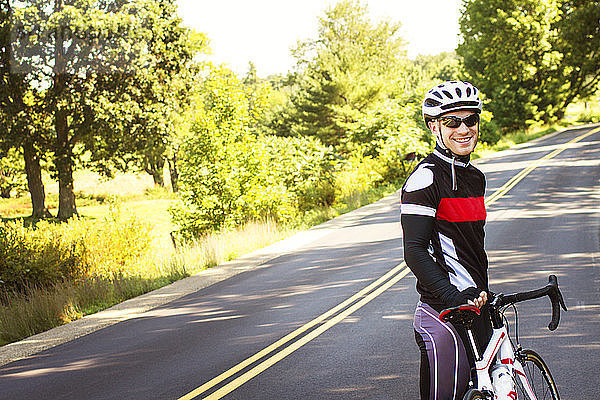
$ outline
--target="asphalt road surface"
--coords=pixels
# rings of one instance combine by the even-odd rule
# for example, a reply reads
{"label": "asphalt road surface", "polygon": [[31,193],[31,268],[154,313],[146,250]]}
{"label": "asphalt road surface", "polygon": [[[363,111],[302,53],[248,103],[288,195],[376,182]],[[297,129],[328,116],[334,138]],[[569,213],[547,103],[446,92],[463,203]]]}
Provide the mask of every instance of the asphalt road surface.
{"label": "asphalt road surface", "polygon": [[[258,269],[241,274],[160,307],[139,318],[128,320],[0,368],[0,399],[174,399],[197,398],[252,399],[418,399],[418,353],[412,330],[412,316],[417,299],[414,277],[403,267],[398,198],[394,198],[363,218],[293,252],[271,260]],[[563,132],[477,163],[488,177],[488,197],[504,186],[513,177],[530,166],[528,174],[487,207],[486,245],[490,260],[491,290],[507,293],[545,286],[549,274],[557,274],[569,310],[554,333],[545,328],[550,320],[550,305],[547,299],[532,300],[519,306],[520,343],[541,353],[553,373],[563,399],[600,399],[600,239],[600,133],[580,136],[595,129],[587,127]],[[534,164],[548,154],[553,157]]]}

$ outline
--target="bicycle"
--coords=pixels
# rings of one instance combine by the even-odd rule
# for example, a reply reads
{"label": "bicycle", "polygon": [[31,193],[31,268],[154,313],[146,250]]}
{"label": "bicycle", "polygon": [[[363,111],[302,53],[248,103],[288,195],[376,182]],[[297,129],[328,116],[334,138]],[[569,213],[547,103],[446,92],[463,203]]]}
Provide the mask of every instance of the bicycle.
{"label": "bicycle", "polygon": [[[551,332],[557,328],[560,320],[560,308],[567,310],[555,275],[550,275],[548,284],[541,289],[507,295],[501,294],[492,294],[489,307],[493,331],[491,338],[483,354],[479,352],[470,327],[481,311],[473,305],[463,305],[446,309],[441,312],[439,318],[443,321],[461,325],[465,327],[476,360],[474,369],[471,374],[470,386],[462,400],[492,399],[507,400],[527,399],[532,400],[559,399],[558,389],[547,365],[535,351],[521,348],[518,337],[518,316],[515,304],[522,301],[549,296],[552,306],[552,319],[548,327]],[[509,335],[508,322],[503,313],[511,306],[515,313],[515,327],[516,346]],[[472,384],[476,375],[477,387]]]}

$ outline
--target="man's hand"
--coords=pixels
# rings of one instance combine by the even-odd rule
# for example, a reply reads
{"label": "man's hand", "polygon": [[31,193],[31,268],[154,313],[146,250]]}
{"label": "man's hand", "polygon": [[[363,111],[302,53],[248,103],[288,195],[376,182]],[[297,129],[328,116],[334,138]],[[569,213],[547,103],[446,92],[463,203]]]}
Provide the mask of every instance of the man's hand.
{"label": "man's hand", "polygon": [[485,291],[481,291],[478,298],[471,300],[468,301],[468,304],[476,306],[477,308],[481,308],[487,301],[487,294]]}

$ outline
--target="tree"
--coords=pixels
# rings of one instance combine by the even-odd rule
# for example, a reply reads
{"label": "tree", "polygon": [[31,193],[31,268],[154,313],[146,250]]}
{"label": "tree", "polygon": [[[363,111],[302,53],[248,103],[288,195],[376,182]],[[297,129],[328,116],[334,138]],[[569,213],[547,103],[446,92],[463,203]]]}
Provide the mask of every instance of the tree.
{"label": "tree", "polygon": [[537,121],[547,122],[561,118],[567,105],[579,96],[585,96],[596,91],[600,80],[600,58],[597,54],[600,43],[600,30],[597,25],[600,15],[600,5],[598,1],[537,0],[465,0],[460,22],[463,39],[456,52],[464,59],[464,68],[468,78],[482,90],[490,100],[489,107],[500,125],[507,128],[525,127]]}
{"label": "tree", "polygon": [[21,192],[24,187],[24,167],[22,158],[15,149],[12,149],[7,152],[0,152],[0,198],[10,198],[13,191]]}
{"label": "tree", "polygon": [[[114,130],[121,133],[117,141],[105,136],[92,137],[86,143],[86,148],[91,154],[91,165],[104,174],[109,175],[115,170],[126,171],[133,168],[147,172],[153,177],[155,185],[164,186],[163,173],[165,163],[169,162],[172,189],[177,192],[177,161],[181,132],[187,129],[195,81],[203,69],[205,63],[194,61],[194,55],[208,51],[208,40],[205,35],[184,28],[175,12],[175,4],[171,1],[153,2],[159,8],[150,15],[153,19],[145,24],[152,29],[152,39],[148,44],[148,53],[150,57],[143,71],[137,71],[129,76],[127,80],[104,91],[112,95],[106,102],[120,106],[107,108],[98,118],[104,125],[119,124]],[[104,82],[110,87],[112,82]]]}
{"label": "tree", "polygon": [[355,128],[358,121],[362,115],[387,96],[388,85],[397,79],[404,61],[403,41],[399,36],[399,25],[386,20],[374,25],[368,17],[366,7],[356,1],[346,0],[327,10],[324,17],[320,19],[318,39],[300,43],[294,51],[298,64],[297,89],[290,99],[293,106],[291,118],[292,122],[291,126],[294,134],[316,136],[326,144],[339,145],[345,143],[348,137],[348,132]]}
{"label": "tree", "polygon": [[184,142],[181,175],[181,194],[184,205],[173,212],[174,220],[181,226],[188,237],[199,235],[210,230],[219,230],[225,227],[236,225],[248,218],[248,214],[259,216],[260,189],[265,187],[258,183],[261,179],[259,153],[261,149],[256,144],[256,137],[252,133],[252,121],[248,98],[242,84],[233,73],[224,69],[213,69],[202,83],[201,95],[199,100],[200,106],[196,111],[196,117],[189,133]]}
{"label": "tree", "polygon": [[14,58],[13,49],[16,40],[13,13],[10,0],[1,0],[0,5],[0,147],[6,154],[11,154],[11,149],[22,148],[28,187],[30,193],[32,205],[32,218],[50,217],[45,200],[45,191],[42,176],[40,161],[47,144],[48,119],[40,111],[40,98],[35,84],[40,78],[39,74],[24,73]]}
{"label": "tree", "polygon": [[[78,1],[56,0],[50,5],[40,0],[18,2],[19,8],[14,8],[15,58],[22,74],[38,77],[36,82],[42,101],[42,113],[51,119],[52,149],[56,173],[59,183],[59,219],[66,219],[77,213],[73,188],[73,171],[76,161],[87,152],[92,154],[91,160],[101,170],[107,171],[109,162],[130,149],[128,138],[141,146],[157,142],[157,130],[151,127],[164,127],[159,115],[165,115],[162,109],[171,97],[165,95],[167,89],[155,89],[163,82],[168,82],[174,71],[190,59],[185,40],[180,39],[188,33],[175,16],[175,5],[173,0],[136,0]],[[148,125],[149,129],[138,129]]]}
{"label": "tree", "polygon": [[559,107],[560,111],[559,116],[562,117],[562,113],[571,102],[577,98],[584,99],[597,93],[600,80],[600,0],[566,0],[559,3],[561,18],[556,25],[558,36],[556,47],[563,57],[562,64],[564,68],[561,74],[568,82],[564,90],[562,103]]}
{"label": "tree", "polygon": [[420,70],[422,74],[420,78],[421,81],[431,81],[435,80],[446,81],[458,79],[460,74],[459,60],[457,56],[454,52],[443,52],[436,55],[421,55],[417,56],[413,63],[414,67]]}

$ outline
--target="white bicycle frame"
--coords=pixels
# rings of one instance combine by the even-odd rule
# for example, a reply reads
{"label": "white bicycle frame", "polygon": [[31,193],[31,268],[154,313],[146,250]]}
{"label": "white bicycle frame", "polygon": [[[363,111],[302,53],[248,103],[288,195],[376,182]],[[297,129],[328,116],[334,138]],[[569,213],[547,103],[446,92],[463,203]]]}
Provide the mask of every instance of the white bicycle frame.
{"label": "white bicycle frame", "polygon": [[[515,372],[520,379],[526,392],[530,400],[537,400],[524,372],[523,367],[519,361],[515,359],[515,355],[514,350],[510,341],[506,327],[504,326],[493,330],[492,336],[482,356],[479,353],[473,337],[472,331],[468,330],[468,336],[475,355],[476,363],[475,361],[478,384],[477,390],[487,390],[494,393],[494,389],[492,383],[490,375],[490,367],[494,365],[499,364],[507,366],[514,382]],[[514,391],[509,394],[507,398],[498,400],[517,400],[516,395]]]}

